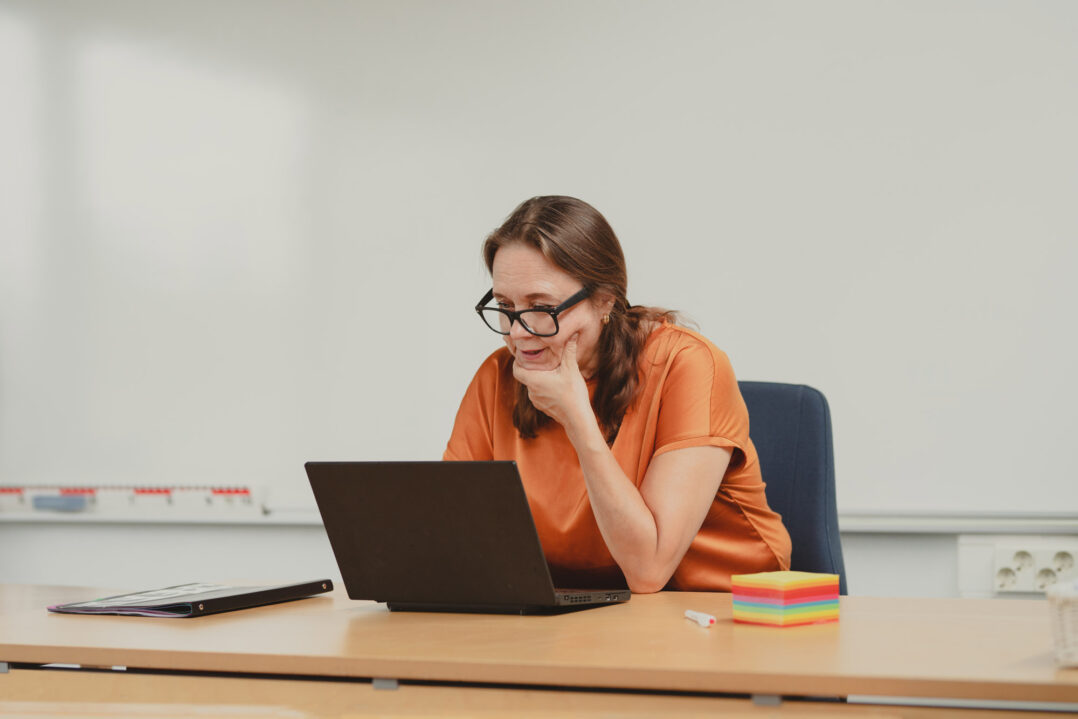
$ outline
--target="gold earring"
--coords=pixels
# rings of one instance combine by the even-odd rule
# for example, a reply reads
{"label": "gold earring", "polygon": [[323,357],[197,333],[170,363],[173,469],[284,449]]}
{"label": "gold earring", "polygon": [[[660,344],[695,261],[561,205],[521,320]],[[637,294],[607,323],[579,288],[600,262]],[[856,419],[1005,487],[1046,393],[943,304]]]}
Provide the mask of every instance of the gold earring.
{"label": "gold earring", "polygon": [[602,325],[606,325],[609,323],[610,319],[610,315],[607,313],[602,316],[601,321]]}

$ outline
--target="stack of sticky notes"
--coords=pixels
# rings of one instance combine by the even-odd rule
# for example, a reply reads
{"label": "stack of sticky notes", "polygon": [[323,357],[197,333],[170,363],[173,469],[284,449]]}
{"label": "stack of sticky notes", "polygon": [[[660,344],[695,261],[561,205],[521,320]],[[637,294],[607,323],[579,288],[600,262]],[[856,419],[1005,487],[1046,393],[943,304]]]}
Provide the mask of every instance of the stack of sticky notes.
{"label": "stack of sticky notes", "polygon": [[792,571],[777,571],[732,576],[733,618],[735,622],[779,626],[791,626],[838,621],[839,612],[839,575]]}

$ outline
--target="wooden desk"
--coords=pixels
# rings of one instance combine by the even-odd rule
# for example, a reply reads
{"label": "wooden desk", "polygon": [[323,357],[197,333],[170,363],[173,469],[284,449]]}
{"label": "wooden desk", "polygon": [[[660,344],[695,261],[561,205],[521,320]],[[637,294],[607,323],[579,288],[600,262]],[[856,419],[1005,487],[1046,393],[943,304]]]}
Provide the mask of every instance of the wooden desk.
{"label": "wooden desk", "polygon": [[[389,613],[384,606],[348,600],[342,592],[291,603],[190,620],[56,615],[43,611],[44,604],[101,596],[101,591],[0,586],[0,661],[12,663],[58,663],[199,672],[317,678],[372,678],[489,686],[496,691],[520,691],[517,687],[579,687],[594,691],[690,692],[798,696],[874,695],[1047,702],[1078,702],[1078,670],[1059,670],[1052,660],[1047,604],[1043,601],[842,598],[840,623],[783,629],[735,625],[730,619],[730,595],[670,593],[635,597],[627,604],[554,617]],[[681,618],[685,608],[711,612],[720,620],[709,630]],[[7,609],[32,602],[36,609]]]}
{"label": "wooden desk", "polygon": [[402,685],[398,691],[381,691],[364,682],[177,675],[158,675],[15,669],[0,677],[0,716],[39,719],[103,718],[202,719],[323,719],[331,717],[400,717],[423,716],[456,717],[557,717],[561,719],[608,719],[612,717],[749,717],[756,719],[780,714],[786,719],[825,719],[837,714],[847,719],[1047,719],[1044,712],[1003,712],[996,710],[962,710],[899,706],[873,706],[787,701],[779,706],[757,706],[749,699],[729,697],[545,690],[517,688]]}

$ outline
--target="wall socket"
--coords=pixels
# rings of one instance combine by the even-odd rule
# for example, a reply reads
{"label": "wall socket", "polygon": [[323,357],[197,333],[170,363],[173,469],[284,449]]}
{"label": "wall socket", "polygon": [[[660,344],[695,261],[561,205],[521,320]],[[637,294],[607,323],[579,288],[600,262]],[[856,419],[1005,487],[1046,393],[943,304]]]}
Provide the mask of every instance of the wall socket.
{"label": "wall socket", "polygon": [[1054,542],[1044,542],[1045,538],[1029,538],[1033,541],[1022,542],[1004,541],[995,546],[994,589],[997,594],[1022,593],[1043,593],[1047,587],[1059,581],[1078,579],[1078,541],[1066,541],[1061,539]]}

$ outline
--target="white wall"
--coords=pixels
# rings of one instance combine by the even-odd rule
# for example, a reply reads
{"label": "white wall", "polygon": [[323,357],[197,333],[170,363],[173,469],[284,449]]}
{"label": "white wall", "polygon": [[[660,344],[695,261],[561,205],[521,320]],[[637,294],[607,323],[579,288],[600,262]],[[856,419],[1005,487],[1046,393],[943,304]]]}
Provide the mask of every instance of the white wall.
{"label": "white wall", "polygon": [[1078,6],[1068,2],[688,2],[54,2],[0,1],[0,484],[246,483],[268,488],[278,505],[309,503],[301,466],[304,459],[438,458],[465,383],[496,341],[468,309],[488,285],[477,254],[481,238],[525,196],[570,193],[594,203],[619,231],[630,263],[630,300],[685,309],[732,358],[740,377],[812,383],[832,402],[841,509],[887,511],[1073,512],[1078,502],[1068,445],[1078,429],[1073,269],[1076,265]]}

